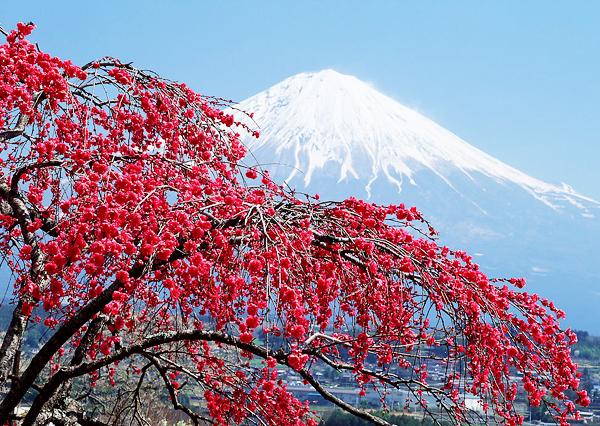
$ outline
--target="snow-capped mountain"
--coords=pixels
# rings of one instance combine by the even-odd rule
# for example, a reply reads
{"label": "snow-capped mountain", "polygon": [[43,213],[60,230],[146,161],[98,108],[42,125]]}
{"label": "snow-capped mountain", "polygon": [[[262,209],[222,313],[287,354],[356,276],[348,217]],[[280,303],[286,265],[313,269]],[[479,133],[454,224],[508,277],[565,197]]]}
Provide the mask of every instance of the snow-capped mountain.
{"label": "snow-capped mountain", "polygon": [[[236,105],[239,110],[253,113],[254,124],[239,113],[235,116],[261,131],[260,139],[248,137],[244,141],[256,159],[275,178],[302,192],[319,193],[322,198],[339,199],[354,196],[383,204],[404,204],[417,206],[441,234],[441,242],[482,256],[478,259],[491,275],[527,275],[533,290],[564,301],[568,312],[581,303],[600,302],[600,296],[589,293],[600,292],[600,274],[595,247],[600,235],[600,203],[576,192],[566,184],[554,185],[540,181],[486,154],[430,120],[384,95],[354,77],[327,70],[316,73],[303,73],[290,78]],[[566,299],[558,284],[567,279],[576,281],[570,288],[579,288],[579,297]]]}

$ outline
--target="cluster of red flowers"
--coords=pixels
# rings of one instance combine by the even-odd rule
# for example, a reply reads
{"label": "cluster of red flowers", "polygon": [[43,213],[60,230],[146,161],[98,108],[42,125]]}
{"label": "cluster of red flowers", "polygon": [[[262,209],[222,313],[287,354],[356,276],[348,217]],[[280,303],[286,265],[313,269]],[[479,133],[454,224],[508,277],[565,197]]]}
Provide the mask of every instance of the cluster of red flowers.
{"label": "cluster of red flowers", "polygon": [[[83,69],[39,51],[24,39],[33,27],[20,25],[0,48],[0,129],[18,128],[24,116],[26,131],[14,138],[1,137],[0,180],[16,194],[27,193],[21,202],[30,212],[27,224],[12,214],[0,215],[0,250],[13,272],[16,295],[26,317],[43,308],[50,315],[44,324],[55,329],[65,325],[94,300],[105,300],[94,315],[106,315],[110,325],[97,333],[85,356],[90,361],[118,355],[117,346],[133,344],[161,332],[208,327],[224,338],[208,345],[205,338],[185,340],[185,348],[204,387],[204,398],[216,424],[240,423],[252,412],[274,425],[315,425],[307,404],[294,399],[278,375],[278,365],[292,368],[314,386],[311,366],[319,360],[352,373],[360,387],[410,386],[417,400],[429,393],[459,421],[468,421],[465,395],[476,395],[489,415],[510,425],[523,423],[512,405],[518,389],[510,373],[517,372],[532,405],[539,405],[543,398],[563,425],[576,410],[573,402],[586,406],[590,398],[581,390],[576,401],[568,401],[564,391],[577,390],[579,374],[567,347],[576,339],[569,329],[563,333],[557,320],[564,314],[545,299],[510,288],[524,286],[524,280],[491,281],[465,253],[438,246],[429,236],[430,229],[417,210],[403,205],[377,206],[353,198],[336,204],[303,201],[286,192],[258,168],[246,168],[241,161],[247,152],[232,129],[246,130],[220,109],[219,100],[202,97],[185,86],[163,80],[108,58]],[[451,365],[440,389],[427,382],[427,369],[435,351],[444,365]],[[68,363],[65,355],[47,363],[57,375]],[[70,343],[76,347],[88,328],[85,324],[73,333]],[[249,359],[263,356],[267,365],[257,370]],[[179,371],[170,378],[175,393],[180,389],[178,374],[192,374]],[[410,381],[399,380],[396,367],[412,373]],[[377,368],[364,367],[369,354],[375,354]],[[429,235],[413,236],[423,223]],[[226,357],[213,354],[229,347],[233,352]],[[261,174],[261,186],[247,186]],[[206,314],[212,319],[210,325],[197,319]],[[109,102],[98,97],[100,92],[109,94]],[[114,384],[114,369],[106,378]]]}

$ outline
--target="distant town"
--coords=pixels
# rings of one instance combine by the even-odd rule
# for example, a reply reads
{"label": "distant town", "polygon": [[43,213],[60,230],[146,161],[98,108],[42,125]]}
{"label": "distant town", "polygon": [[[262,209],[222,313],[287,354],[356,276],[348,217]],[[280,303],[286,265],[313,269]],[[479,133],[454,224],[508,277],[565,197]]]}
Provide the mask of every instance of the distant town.
{"label": "distant town", "polygon": [[[420,425],[426,417],[423,407],[415,403],[415,397],[405,389],[381,388],[376,390],[368,386],[364,388],[358,387],[351,372],[339,372],[328,366],[317,362],[310,369],[324,386],[325,390],[343,401],[355,406],[377,413],[388,413],[397,424],[412,426],[411,421],[418,420]],[[578,341],[571,348],[572,356],[578,363],[581,375],[580,389],[587,390],[592,402],[586,411],[580,412],[581,419],[569,418],[570,424],[600,424],[600,337],[590,335],[585,331],[577,331]],[[280,368],[278,376],[299,401],[308,401],[327,426],[335,426],[345,424],[349,421],[339,409],[308,385],[304,383],[292,369]],[[515,402],[515,407],[524,417],[524,424],[546,425],[555,424],[542,407],[530,407],[527,401],[525,391],[520,387]],[[26,362],[38,351],[40,346],[48,337],[46,329],[40,324],[30,327],[26,334],[24,347],[26,351],[22,355],[22,362]],[[447,365],[439,360],[428,360],[428,382],[434,386],[440,385],[440,380],[445,376]],[[6,324],[10,321],[11,305],[0,306],[0,330],[6,330]],[[466,395],[464,399],[467,408],[483,414],[483,408],[478,398]],[[203,400],[190,389],[185,398],[200,411],[205,411]],[[436,402],[432,396],[424,395],[428,410],[435,410]],[[368,358],[364,367],[375,369],[376,365],[371,364]],[[511,379],[521,384],[521,377],[515,374]],[[358,421],[355,425],[369,424],[359,419],[351,419]],[[382,402],[382,394],[385,390],[385,402]],[[404,371],[395,371],[400,377]],[[186,420],[183,415],[180,420]],[[1,339],[4,332],[0,332]]]}

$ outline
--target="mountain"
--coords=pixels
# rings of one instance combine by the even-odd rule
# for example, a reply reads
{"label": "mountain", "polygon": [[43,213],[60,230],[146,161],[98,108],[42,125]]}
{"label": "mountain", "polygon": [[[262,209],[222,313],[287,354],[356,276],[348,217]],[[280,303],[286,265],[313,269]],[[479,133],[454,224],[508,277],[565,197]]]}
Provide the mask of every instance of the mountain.
{"label": "mountain", "polygon": [[247,137],[244,141],[254,157],[274,178],[301,192],[320,194],[322,199],[340,199],[353,196],[381,204],[400,204],[415,205],[441,234],[440,243],[470,252],[491,276],[527,276],[529,284],[526,288],[554,300],[568,312],[567,323],[579,329],[600,332],[600,320],[589,316],[600,299],[600,270],[596,246],[600,236],[600,203],[575,191],[565,183],[556,185],[538,180],[486,154],[430,120],[377,91],[357,78],[327,70],[316,73],[298,74],[240,103],[236,108],[253,114],[253,122],[238,113],[237,118],[260,130],[260,138]]}

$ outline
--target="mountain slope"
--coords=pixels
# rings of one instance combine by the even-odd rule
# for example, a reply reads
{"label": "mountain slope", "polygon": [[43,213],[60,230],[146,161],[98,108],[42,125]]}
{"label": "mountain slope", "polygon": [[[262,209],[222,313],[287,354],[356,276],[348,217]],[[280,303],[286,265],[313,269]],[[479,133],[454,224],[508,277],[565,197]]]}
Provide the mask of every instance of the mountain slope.
{"label": "mountain slope", "polygon": [[[425,117],[378,92],[354,77],[328,71],[296,75],[240,103],[238,109],[254,113],[252,127],[260,126],[261,137],[243,140],[259,163],[269,170],[276,181],[285,181],[300,192],[319,193],[324,199],[337,199],[355,196],[383,204],[404,204],[417,206],[441,234],[441,242],[479,255],[478,260],[491,275],[529,276],[531,290],[561,301],[576,323],[590,323],[582,314],[580,306],[600,302],[600,270],[595,252],[600,231],[599,216],[600,203],[575,192],[567,184],[557,185],[546,183],[520,172],[470,145]],[[563,288],[566,281],[575,295],[566,296]],[[600,333],[600,319],[593,324]]]}
{"label": "mountain slope", "polygon": [[260,125],[262,136],[258,139],[250,139],[248,147],[256,154],[265,151],[275,153],[279,162],[289,166],[288,172],[277,170],[289,182],[301,180],[306,188],[310,185],[314,172],[330,162],[338,164],[339,169],[338,182],[355,179],[368,182],[365,188],[370,196],[370,183],[379,178],[384,178],[396,185],[399,193],[407,184],[420,185],[414,178],[415,173],[423,169],[431,171],[455,189],[450,178],[451,173],[460,172],[477,184],[472,173],[477,172],[500,183],[515,183],[552,208],[559,209],[567,204],[582,207],[580,215],[593,215],[598,208],[598,203],[577,193],[566,185],[560,186],[551,185],[529,176],[484,153],[421,115],[378,92],[354,77],[342,75],[332,70],[316,73],[305,73],[289,78],[241,103],[240,109],[254,112],[254,120]]}

